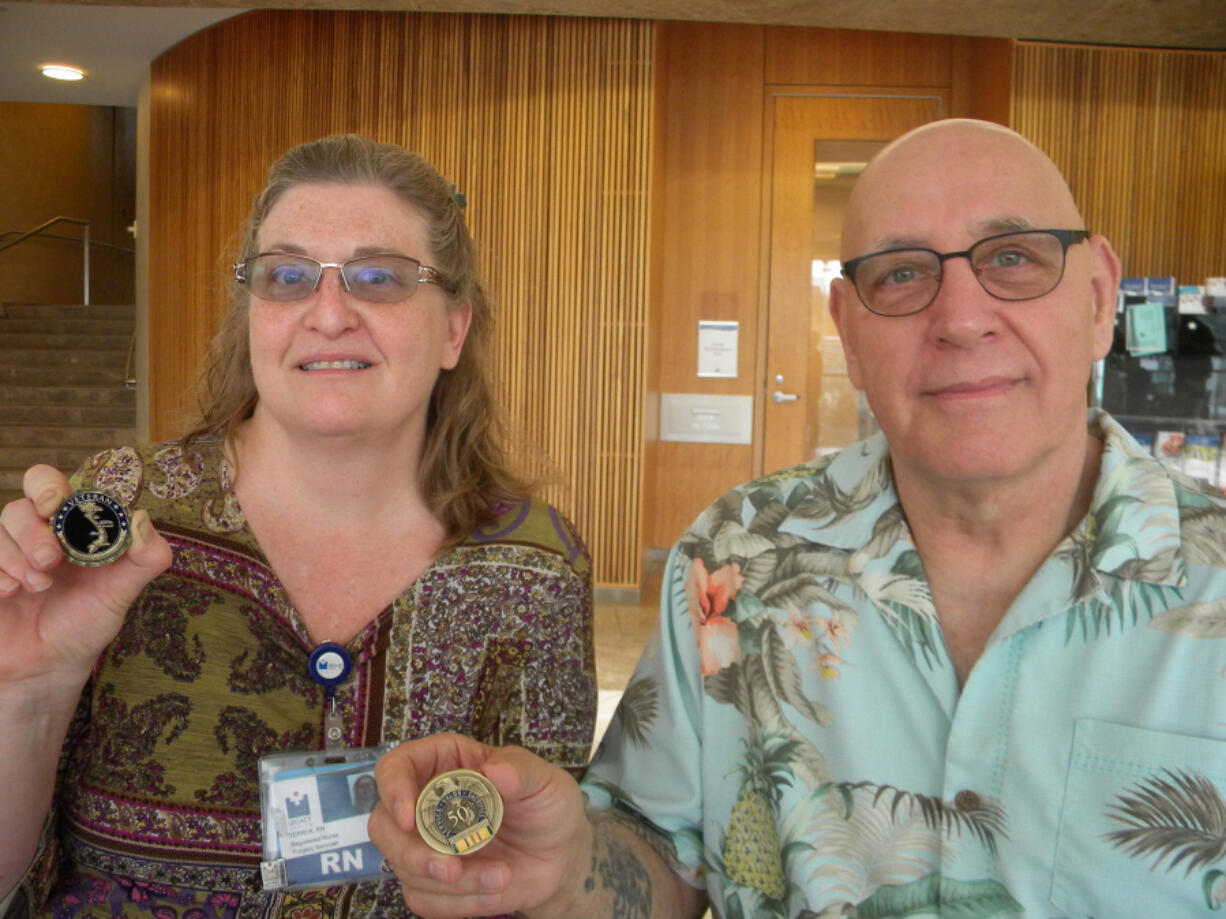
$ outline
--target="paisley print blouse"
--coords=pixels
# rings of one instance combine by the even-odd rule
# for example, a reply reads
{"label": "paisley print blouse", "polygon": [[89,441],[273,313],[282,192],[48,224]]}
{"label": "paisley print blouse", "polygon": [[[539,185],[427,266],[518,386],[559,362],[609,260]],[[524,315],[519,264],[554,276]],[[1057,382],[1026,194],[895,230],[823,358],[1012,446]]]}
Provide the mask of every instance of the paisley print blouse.
{"label": "paisley print blouse", "polygon": [[[63,752],[57,794],[40,851],[7,915],[95,919],[120,916],[166,919],[307,919],[408,916],[396,881],[370,882],[265,894],[260,881],[261,838],[257,762],[267,751],[323,749],[323,691],[307,674],[311,640],[248,527],[231,491],[219,441],[184,450],[177,444],[111,450],[87,461],[73,485],[109,491],[134,509],[145,508],[173,548],[174,564],[138,597],[121,632],[99,660]],[[335,692],[349,746],[366,746],[446,731],[465,733],[492,744],[521,744],[557,764],[578,771],[586,762],[592,738],[596,696],[589,555],[573,526],[550,505],[535,501],[500,508],[496,521],[446,552],[348,644],[354,675]]]}

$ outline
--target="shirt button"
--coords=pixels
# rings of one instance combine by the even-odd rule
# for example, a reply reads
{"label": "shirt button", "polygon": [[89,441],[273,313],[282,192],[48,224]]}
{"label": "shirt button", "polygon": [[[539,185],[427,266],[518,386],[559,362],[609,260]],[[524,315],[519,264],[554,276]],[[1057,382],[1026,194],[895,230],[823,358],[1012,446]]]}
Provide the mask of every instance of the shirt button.
{"label": "shirt button", "polygon": [[981,804],[978,794],[970,790],[961,790],[956,795],[954,799],[954,804],[957,809],[962,812],[967,813],[980,810]]}

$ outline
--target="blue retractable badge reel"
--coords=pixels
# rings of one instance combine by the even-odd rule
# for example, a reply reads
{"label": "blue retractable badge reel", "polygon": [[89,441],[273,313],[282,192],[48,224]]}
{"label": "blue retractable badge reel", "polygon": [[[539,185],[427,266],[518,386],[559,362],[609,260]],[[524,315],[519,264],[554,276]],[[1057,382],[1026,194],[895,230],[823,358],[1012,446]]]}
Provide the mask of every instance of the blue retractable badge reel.
{"label": "blue retractable badge reel", "polygon": [[308,660],[308,668],[311,679],[324,688],[328,705],[328,711],[325,717],[325,732],[326,748],[333,749],[343,745],[344,733],[343,721],[336,711],[335,698],[335,688],[349,678],[353,664],[351,655],[342,645],[326,640],[313,649]]}

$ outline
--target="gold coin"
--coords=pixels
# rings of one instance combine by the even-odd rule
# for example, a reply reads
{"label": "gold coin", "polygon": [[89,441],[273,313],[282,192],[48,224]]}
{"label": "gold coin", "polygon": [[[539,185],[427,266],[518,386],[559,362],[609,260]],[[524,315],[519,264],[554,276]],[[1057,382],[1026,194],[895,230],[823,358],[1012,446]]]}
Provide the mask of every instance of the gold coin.
{"label": "gold coin", "polygon": [[419,794],[416,804],[417,829],[427,844],[440,853],[465,855],[476,851],[493,839],[501,824],[503,809],[501,797],[491,782],[477,771],[459,769],[442,773],[434,777]]}

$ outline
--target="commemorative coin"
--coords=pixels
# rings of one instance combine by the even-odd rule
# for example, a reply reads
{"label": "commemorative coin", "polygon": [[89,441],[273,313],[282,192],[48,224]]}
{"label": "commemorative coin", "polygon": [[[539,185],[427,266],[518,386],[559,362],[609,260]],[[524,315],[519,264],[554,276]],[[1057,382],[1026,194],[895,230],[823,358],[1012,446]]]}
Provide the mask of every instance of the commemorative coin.
{"label": "commemorative coin", "polygon": [[124,504],[109,494],[99,491],[75,491],[67,497],[51,519],[51,525],[69,561],[78,565],[92,567],[104,565],[114,561],[123,555],[131,542],[131,516]]}
{"label": "commemorative coin", "polygon": [[460,769],[442,773],[434,777],[419,794],[416,804],[417,829],[427,844],[440,853],[464,855],[474,852],[491,841],[501,825],[503,805],[500,795],[491,782],[477,771]]}

